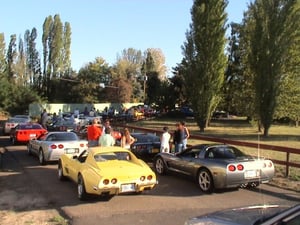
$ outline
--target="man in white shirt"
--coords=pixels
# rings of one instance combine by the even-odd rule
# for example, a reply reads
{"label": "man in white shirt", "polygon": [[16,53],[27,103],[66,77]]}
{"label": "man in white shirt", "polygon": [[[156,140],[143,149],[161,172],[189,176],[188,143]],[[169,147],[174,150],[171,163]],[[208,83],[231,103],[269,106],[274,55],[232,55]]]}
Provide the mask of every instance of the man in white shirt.
{"label": "man in white shirt", "polygon": [[169,144],[171,137],[170,133],[168,131],[168,127],[164,127],[163,130],[164,131],[162,135],[161,136],[161,152],[170,153],[170,146]]}

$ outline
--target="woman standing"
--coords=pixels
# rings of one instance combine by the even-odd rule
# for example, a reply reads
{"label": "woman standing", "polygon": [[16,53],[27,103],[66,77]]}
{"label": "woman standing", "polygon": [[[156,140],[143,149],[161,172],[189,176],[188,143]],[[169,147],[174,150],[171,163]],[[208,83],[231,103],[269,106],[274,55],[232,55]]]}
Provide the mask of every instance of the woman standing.
{"label": "woman standing", "polygon": [[124,132],[121,139],[121,147],[122,147],[126,149],[130,149],[130,147],[135,141],[135,140],[131,135],[127,127],[126,129],[125,127]]}

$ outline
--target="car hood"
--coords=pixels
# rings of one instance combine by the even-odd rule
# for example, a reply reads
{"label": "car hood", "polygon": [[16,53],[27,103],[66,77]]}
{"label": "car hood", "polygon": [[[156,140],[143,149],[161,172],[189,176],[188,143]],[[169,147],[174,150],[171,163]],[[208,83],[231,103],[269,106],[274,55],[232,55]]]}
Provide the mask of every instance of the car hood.
{"label": "car hood", "polygon": [[223,225],[246,225],[257,224],[258,222],[262,222],[271,217],[272,217],[288,208],[287,206],[270,205],[268,206],[255,206],[233,209],[225,210],[216,212],[202,216],[193,218],[187,221],[186,221],[185,225]]}

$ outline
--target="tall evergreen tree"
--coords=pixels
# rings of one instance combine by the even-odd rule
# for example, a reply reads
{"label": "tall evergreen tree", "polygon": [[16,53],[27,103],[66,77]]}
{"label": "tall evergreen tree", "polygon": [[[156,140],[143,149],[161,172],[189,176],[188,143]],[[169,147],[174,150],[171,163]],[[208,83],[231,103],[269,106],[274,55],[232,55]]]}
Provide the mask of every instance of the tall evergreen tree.
{"label": "tall evergreen tree", "polygon": [[18,75],[16,75],[15,65],[17,57],[17,45],[16,43],[17,39],[15,34],[14,34],[10,36],[10,40],[7,53],[7,73],[9,78],[11,79]]}
{"label": "tall evergreen tree", "polygon": [[191,102],[195,118],[201,132],[204,132],[211,115],[220,100],[221,90],[223,83],[226,64],[226,57],[224,52],[226,40],[225,38],[227,14],[224,12],[228,2],[225,0],[195,0],[191,11],[192,21],[190,29],[186,34],[187,39],[182,48],[184,56],[183,62],[182,64],[186,89],[189,100]]}
{"label": "tall evergreen tree", "polygon": [[71,36],[71,28],[70,23],[66,22],[65,21],[63,36],[63,49],[62,47],[63,66],[62,71],[63,71],[65,76],[69,76],[71,73]]}
{"label": "tall evergreen tree", "polygon": [[2,75],[6,70],[7,65],[6,60],[6,48],[4,33],[0,33],[0,75]]}
{"label": "tall evergreen tree", "polygon": [[255,107],[258,118],[263,126],[264,130],[264,136],[268,136],[273,119],[274,113],[277,106],[281,83],[285,75],[289,71],[285,71],[285,64],[288,63],[291,58],[289,52],[296,39],[299,39],[299,32],[300,28],[299,23],[300,19],[299,4],[297,0],[257,0],[249,5],[248,16],[245,20],[245,25],[249,35],[249,41],[250,51],[248,56],[250,68],[254,76],[255,98]]}

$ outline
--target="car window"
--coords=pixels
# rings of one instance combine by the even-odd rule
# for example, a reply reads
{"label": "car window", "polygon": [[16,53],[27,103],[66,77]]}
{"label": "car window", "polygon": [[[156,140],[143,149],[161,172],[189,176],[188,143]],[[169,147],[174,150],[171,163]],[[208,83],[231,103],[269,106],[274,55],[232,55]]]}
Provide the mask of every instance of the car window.
{"label": "car window", "polygon": [[40,126],[42,125],[36,124],[28,124],[24,125],[20,125],[19,124],[18,129],[26,130],[39,129],[44,129]]}
{"label": "car window", "polygon": [[245,155],[245,154],[241,152],[241,151],[234,147],[230,146],[216,146],[218,147],[214,147],[208,148],[205,154],[205,158],[223,159],[235,159],[240,157],[244,157]]}
{"label": "car window", "polygon": [[191,151],[183,152],[181,155],[181,156],[186,157],[199,158],[199,156],[201,149],[195,148],[191,149],[189,150]]}
{"label": "car window", "polygon": [[76,134],[71,132],[60,132],[62,133],[58,133],[50,134],[47,139],[49,141],[73,141],[78,140],[78,138]]}
{"label": "car window", "polygon": [[131,158],[129,153],[125,152],[107,152],[105,153],[99,153],[94,156],[94,159],[98,162],[108,161],[113,160],[130,160]]}

